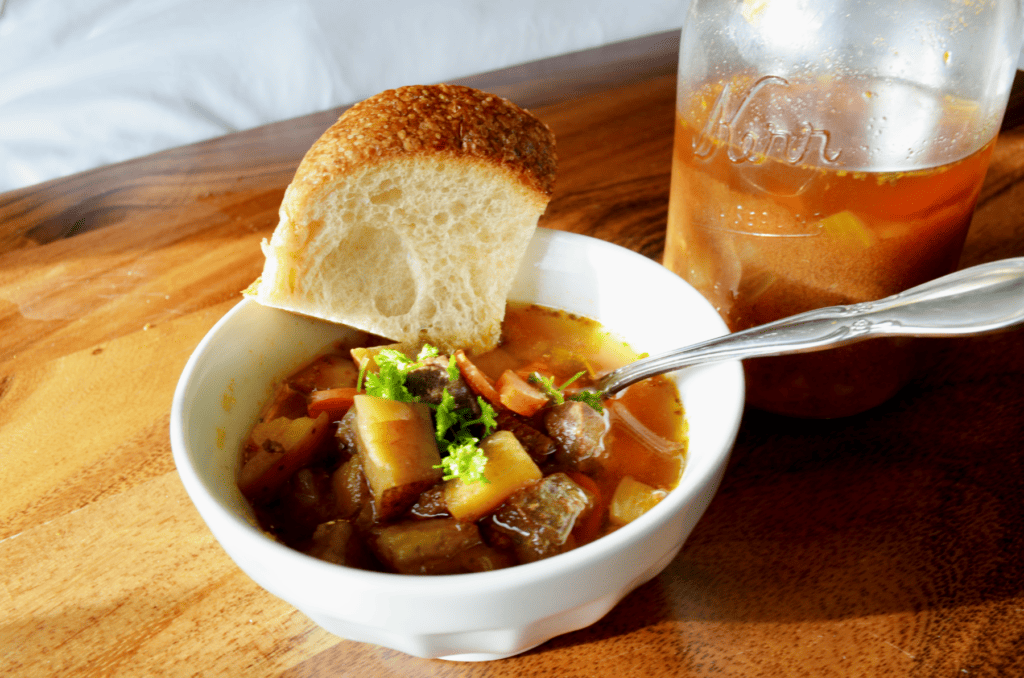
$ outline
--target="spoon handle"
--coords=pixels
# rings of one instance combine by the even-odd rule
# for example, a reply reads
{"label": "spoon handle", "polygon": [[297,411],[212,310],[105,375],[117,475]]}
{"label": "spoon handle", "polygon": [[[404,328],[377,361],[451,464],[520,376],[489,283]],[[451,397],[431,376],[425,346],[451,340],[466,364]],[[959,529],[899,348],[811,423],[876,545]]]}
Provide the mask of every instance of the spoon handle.
{"label": "spoon handle", "polygon": [[595,386],[599,392],[611,394],[645,378],[696,364],[816,351],[883,336],[913,336],[946,337],[983,334],[1024,324],[1024,257],[986,263],[950,274],[880,300],[817,309],[637,361],[608,374]]}

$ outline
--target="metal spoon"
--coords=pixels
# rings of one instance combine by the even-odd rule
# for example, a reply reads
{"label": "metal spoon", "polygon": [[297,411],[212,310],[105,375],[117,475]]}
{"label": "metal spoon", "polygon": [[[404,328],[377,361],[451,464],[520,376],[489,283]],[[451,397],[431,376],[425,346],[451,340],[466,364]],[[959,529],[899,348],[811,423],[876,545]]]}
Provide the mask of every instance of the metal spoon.
{"label": "metal spoon", "polygon": [[948,337],[984,334],[1024,324],[1024,258],[1012,258],[975,266],[942,277],[881,300],[821,308],[640,360],[610,372],[595,384],[594,389],[605,395],[610,395],[640,380],[693,365],[729,360],[817,351],[878,337],[893,336]]}

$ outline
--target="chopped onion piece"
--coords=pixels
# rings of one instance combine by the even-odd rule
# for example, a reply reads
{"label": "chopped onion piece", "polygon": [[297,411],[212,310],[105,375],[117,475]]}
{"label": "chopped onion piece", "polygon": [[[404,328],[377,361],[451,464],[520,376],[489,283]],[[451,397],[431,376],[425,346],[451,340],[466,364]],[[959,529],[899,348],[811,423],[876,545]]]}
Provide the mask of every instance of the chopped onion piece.
{"label": "chopped onion piece", "polygon": [[685,443],[669,440],[652,431],[636,418],[621,402],[614,400],[609,400],[607,407],[612,421],[620,421],[628,433],[638,441],[654,451],[664,454],[671,454],[685,447]]}

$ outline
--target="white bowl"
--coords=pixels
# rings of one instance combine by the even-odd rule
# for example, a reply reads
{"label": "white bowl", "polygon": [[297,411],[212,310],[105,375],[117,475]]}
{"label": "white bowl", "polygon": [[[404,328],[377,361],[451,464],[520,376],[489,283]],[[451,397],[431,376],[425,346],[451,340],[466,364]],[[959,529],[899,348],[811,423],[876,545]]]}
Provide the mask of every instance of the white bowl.
{"label": "white bowl", "polygon": [[[632,590],[656,576],[675,557],[717,489],[738,429],[744,403],[744,382],[739,362],[688,369],[675,375],[689,424],[689,452],[684,474],[677,488],[645,515],[606,537],[556,557],[499,571],[439,577],[394,575],[352,569],[317,560],[273,541],[256,529],[254,515],[235,485],[240,446],[274,384],[350,330],[244,300],[214,326],[193,353],[176,388],[171,415],[171,438],[175,461],[184,486],[217,540],[240,568],[265,589],[296,607],[325,629],[344,638],[386,646],[415,656],[467,660],[495,659],[523,652],[553,637],[595,623]],[[682,279],[645,257],[609,243],[574,234],[538,229],[511,290],[510,300],[536,303],[595,318],[638,350],[654,354],[727,332],[726,327],[712,307]]]}

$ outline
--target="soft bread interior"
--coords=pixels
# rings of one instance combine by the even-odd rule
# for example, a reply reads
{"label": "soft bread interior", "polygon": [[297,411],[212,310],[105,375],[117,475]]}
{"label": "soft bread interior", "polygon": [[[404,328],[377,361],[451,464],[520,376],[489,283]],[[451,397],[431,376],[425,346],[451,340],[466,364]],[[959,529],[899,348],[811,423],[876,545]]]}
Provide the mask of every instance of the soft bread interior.
{"label": "soft bread interior", "polygon": [[401,342],[428,341],[446,350],[462,347],[474,351],[491,349],[499,339],[506,298],[520,261],[548,198],[524,185],[512,172],[480,158],[442,154],[397,156],[334,178],[301,197],[290,187],[281,206],[280,223],[269,242],[264,242],[265,266],[256,294],[261,303],[346,324]]}

